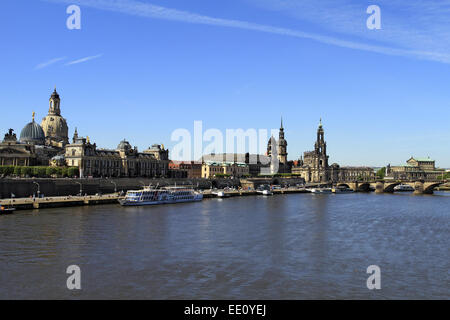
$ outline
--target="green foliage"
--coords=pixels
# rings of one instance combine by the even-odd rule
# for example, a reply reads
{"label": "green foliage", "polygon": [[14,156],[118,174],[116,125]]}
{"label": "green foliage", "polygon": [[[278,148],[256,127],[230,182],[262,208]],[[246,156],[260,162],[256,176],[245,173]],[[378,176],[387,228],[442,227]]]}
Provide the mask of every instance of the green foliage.
{"label": "green foliage", "polygon": [[19,176],[21,175],[21,167],[17,166],[15,166],[14,169],[14,175]]}
{"label": "green foliage", "polygon": [[23,166],[25,167],[20,167],[21,169],[21,175],[25,177],[26,176],[31,176],[32,174],[32,169],[31,167],[27,167]]}
{"label": "green foliage", "polygon": [[216,176],[214,177],[229,177],[232,175],[219,173],[214,175]]}
{"label": "green foliage", "polygon": [[386,167],[384,167],[380,169],[376,172],[376,176],[381,179],[383,179],[385,177]]}
{"label": "green foliage", "polygon": [[38,166],[0,166],[0,175],[6,176],[29,177],[43,178],[50,177],[77,177],[79,172],[77,167],[60,167]]}
{"label": "green foliage", "polygon": [[67,175],[70,177],[74,177],[77,176],[79,171],[78,167],[71,167],[69,168],[68,169]]}

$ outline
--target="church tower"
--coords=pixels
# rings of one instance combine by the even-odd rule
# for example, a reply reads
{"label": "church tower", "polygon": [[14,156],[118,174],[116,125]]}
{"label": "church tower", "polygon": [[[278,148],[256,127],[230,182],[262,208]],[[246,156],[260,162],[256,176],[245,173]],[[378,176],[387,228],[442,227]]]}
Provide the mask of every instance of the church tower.
{"label": "church tower", "polygon": [[279,132],[278,149],[278,159],[281,164],[287,164],[287,141],[285,140],[283,124],[283,120],[281,118],[281,124]]}
{"label": "church tower", "polygon": [[49,100],[49,110],[48,114],[51,115],[56,115],[60,116],[61,115],[60,106],[60,99],[59,95],[56,90],[56,87]]}
{"label": "church tower", "polygon": [[49,111],[47,116],[41,121],[41,126],[44,131],[45,135],[45,140],[47,145],[59,148],[63,148],[69,142],[68,135],[68,126],[66,120],[61,116],[60,101],[60,97],[55,88],[54,92],[51,95],[49,101]]}
{"label": "church tower", "polygon": [[322,120],[321,118],[317,132],[317,140],[315,144],[315,166],[317,171],[317,175],[316,179],[321,182],[328,181],[328,156],[326,152],[326,143],[324,139],[324,130],[322,124]]}

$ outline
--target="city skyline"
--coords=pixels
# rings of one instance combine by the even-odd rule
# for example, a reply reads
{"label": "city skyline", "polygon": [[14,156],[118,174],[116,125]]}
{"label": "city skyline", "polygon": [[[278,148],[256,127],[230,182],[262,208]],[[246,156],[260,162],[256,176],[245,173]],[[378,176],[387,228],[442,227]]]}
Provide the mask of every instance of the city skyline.
{"label": "city skyline", "polygon": [[[178,128],[192,130],[194,120],[203,120],[204,129],[217,128],[223,132],[227,129],[278,128],[279,116],[283,115],[290,160],[295,160],[312,147],[319,117],[323,118],[331,161],[347,165],[383,166],[402,163],[411,156],[434,158],[440,168],[450,167],[450,152],[446,147],[450,130],[447,123],[449,94],[445,85],[449,79],[445,54],[448,48],[435,46],[443,35],[430,26],[424,30],[432,34],[428,48],[435,52],[431,59],[407,54],[399,55],[347,46],[311,39],[243,28],[239,25],[206,24],[196,21],[185,21],[185,14],[179,19],[137,15],[93,5],[93,1],[6,1],[4,12],[21,12],[16,22],[11,15],[1,15],[0,24],[14,30],[14,36],[5,33],[5,43],[14,44],[0,53],[4,71],[0,77],[3,89],[1,130],[5,132],[11,127],[19,133],[35,110],[38,122],[45,116],[49,91],[56,85],[61,96],[61,110],[69,125],[69,138],[77,127],[81,135],[88,136],[100,146],[113,149],[124,137],[141,150],[156,142],[165,144],[170,150],[177,143],[170,140],[171,133]],[[339,34],[326,29],[321,18],[314,20],[317,14],[306,17],[308,6],[286,13],[286,7],[274,9],[275,1],[237,1],[209,6],[204,2],[154,1],[146,3],[182,11],[230,20],[249,21],[257,24],[332,36],[336,39],[352,39],[355,43],[377,45],[385,39],[385,47],[408,47],[412,32],[401,38],[400,26],[389,18],[396,11],[386,1],[379,1],[383,18],[382,37],[365,28],[366,15],[364,5],[345,6],[343,13],[326,1]],[[79,2],[82,12],[82,30],[67,30],[65,7]],[[346,14],[353,15],[359,28],[351,34],[347,25],[338,23]],[[429,10],[438,15],[437,2],[430,2]],[[412,13],[418,7],[415,2],[404,6]],[[422,43],[411,51],[426,51]],[[31,9],[23,12],[18,9],[25,3]],[[361,11],[360,23],[354,13]]]}

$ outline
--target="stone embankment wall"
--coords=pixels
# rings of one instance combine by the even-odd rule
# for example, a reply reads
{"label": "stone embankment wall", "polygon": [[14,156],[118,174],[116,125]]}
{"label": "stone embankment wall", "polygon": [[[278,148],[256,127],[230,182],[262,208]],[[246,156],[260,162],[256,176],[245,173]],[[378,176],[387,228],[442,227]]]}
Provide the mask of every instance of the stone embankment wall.
{"label": "stone embankment wall", "polygon": [[26,179],[0,178],[0,199],[10,198],[12,193],[17,198],[29,197],[33,195],[37,195],[38,187],[37,183],[39,184],[40,194],[46,196],[62,196],[75,195],[80,193],[80,186],[83,194],[93,195],[97,193],[114,193],[116,184],[116,191],[125,191],[135,189],[140,189],[144,186],[152,185],[153,186],[162,186],[175,185],[179,186],[188,185],[204,189],[209,189],[212,187],[222,188],[228,186],[239,187],[240,183],[239,179],[216,179],[212,180],[202,179],[156,179],[134,178],[106,179],[71,179],[67,178],[55,179]]}

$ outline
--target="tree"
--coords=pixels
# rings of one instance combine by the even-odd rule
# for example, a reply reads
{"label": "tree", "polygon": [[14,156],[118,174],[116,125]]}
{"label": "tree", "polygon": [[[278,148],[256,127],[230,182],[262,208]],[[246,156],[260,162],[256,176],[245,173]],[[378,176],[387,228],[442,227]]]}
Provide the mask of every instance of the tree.
{"label": "tree", "polygon": [[380,169],[376,172],[376,176],[381,179],[384,179],[386,170],[386,167],[384,167]]}
{"label": "tree", "polygon": [[25,177],[28,176],[32,175],[32,168],[30,167],[23,166],[25,167],[21,167],[21,175]]}
{"label": "tree", "polygon": [[14,175],[19,176],[21,175],[21,167],[17,166],[15,166],[14,169]]}
{"label": "tree", "polygon": [[73,177],[77,176],[78,172],[78,168],[76,167],[72,167],[68,168],[68,170],[67,174],[69,177]]}

